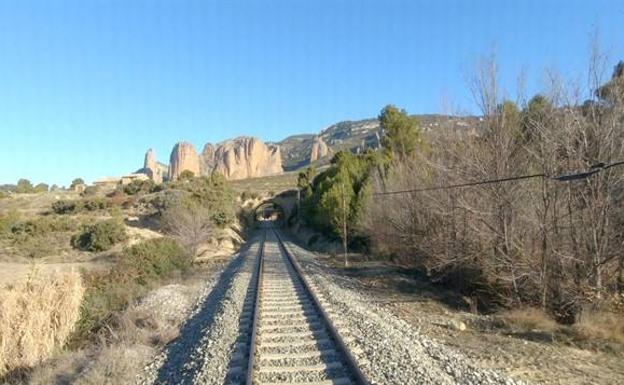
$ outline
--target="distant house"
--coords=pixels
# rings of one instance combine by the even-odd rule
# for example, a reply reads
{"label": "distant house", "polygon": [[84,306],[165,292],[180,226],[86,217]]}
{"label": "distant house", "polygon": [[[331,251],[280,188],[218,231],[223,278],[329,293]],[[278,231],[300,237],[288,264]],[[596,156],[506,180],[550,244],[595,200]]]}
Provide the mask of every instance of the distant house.
{"label": "distant house", "polygon": [[149,176],[143,173],[133,173],[135,174],[131,174],[124,176],[123,175],[120,179],[120,184],[125,185],[129,184],[134,181],[136,180],[143,181],[150,180]]}
{"label": "distant house", "polygon": [[143,181],[150,179],[148,175],[141,173],[135,173],[127,175],[120,177],[107,177],[99,179],[93,182],[93,185],[106,190],[110,190],[115,188],[120,185],[127,185],[136,180]]}
{"label": "distant house", "polygon": [[93,182],[93,185],[102,188],[106,189],[107,188],[114,188],[118,185],[120,184],[120,178],[116,177],[106,177],[97,180]]}

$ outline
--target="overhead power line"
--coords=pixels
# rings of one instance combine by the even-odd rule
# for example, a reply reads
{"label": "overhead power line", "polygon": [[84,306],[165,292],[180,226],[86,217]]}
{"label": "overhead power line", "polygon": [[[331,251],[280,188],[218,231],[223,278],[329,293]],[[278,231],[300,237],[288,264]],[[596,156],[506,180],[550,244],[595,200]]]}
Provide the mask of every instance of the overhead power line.
{"label": "overhead power line", "polygon": [[407,193],[418,192],[432,191],[474,186],[486,184],[490,184],[511,181],[534,178],[539,177],[544,177],[544,174],[536,174],[530,175],[508,177],[499,179],[494,179],[478,181],[470,182],[459,184],[437,186],[425,188],[414,189],[394,191],[382,192],[378,192],[374,195],[390,195]]}
{"label": "overhead power line", "polygon": [[624,161],[619,161],[607,165],[603,163],[592,165],[589,170],[578,173],[563,174],[554,176],[549,176],[543,173],[537,174],[525,175],[483,180],[449,185],[442,185],[430,187],[395,191],[376,192],[374,195],[393,195],[409,193],[414,193],[430,191],[454,189],[459,188],[498,183],[530,179],[535,178],[547,178],[559,181],[569,181],[585,179],[595,174],[616,166],[624,165]]}

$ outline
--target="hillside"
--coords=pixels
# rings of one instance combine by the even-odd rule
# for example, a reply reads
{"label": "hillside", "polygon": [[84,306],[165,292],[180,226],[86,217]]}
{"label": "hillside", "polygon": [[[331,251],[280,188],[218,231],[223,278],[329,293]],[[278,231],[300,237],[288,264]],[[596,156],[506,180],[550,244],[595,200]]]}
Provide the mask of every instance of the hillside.
{"label": "hillside", "polygon": [[[177,178],[182,171],[187,170],[200,175],[208,175],[215,170],[220,172],[231,180],[263,177],[297,170],[312,163],[319,165],[327,164],[332,155],[343,150],[359,153],[367,149],[379,149],[384,132],[376,118],[368,119],[342,121],[325,128],[316,134],[299,134],[290,136],[278,142],[264,142],[258,138],[246,137],[231,139],[215,145],[209,143],[204,146],[202,152],[198,152],[191,143],[180,142],[175,145],[171,153],[169,167],[157,161],[152,150],[148,151],[143,169],[149,175],[161,175],[166,179]],[[469,116],[430,115],[414,115],[419,119],[423,133],[432,133],[438,130],[449,129],[459,134],[476,134],[480,118]]]}
{"label": "hillside", "polygon": [[[310,155],[315,138],[320,137],[329,147],[332,153],[344,150],[358,153],[368,148],[376,149],[380,147],[380,140],[384,133],[377,118],[339,122],[320,131],[318,135],[307,134],[294,135],[276,143],[281,149],[283,166],[285,171],[295,170],[310,164]],[[479,121],[478,117],[466,116],[468,117],[428,114],[430,115],[415,115],[420,121],[422,130],[426,133],[447,127],[458,133],[467,133],[476,131]]]}

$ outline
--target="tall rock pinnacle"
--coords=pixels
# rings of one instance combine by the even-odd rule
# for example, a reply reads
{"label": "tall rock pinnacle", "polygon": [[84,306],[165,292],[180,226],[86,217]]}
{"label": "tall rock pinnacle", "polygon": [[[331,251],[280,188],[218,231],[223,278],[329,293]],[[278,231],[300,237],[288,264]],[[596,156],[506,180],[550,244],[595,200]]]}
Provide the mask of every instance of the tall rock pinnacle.
{"label": "tall rock pinnacle", "polygon": [[179,142],[174,147],[170,155],[169,174],[169,180],[177,180],[182,172],[186,170],[191,171],[196,176],[200,176],[200,158],[192,144],[187,142]]}
{"label": "tall rock pinnacle", "polygon": [[160,168],[157,162],[156,158],[156,154],[154,150],[150,148],[145,155],[144,166],[143,168],[145,172],[154,182],[159,183],[163,182],[163,176]]}
{"label": "tall rock pinnacle", "polygon": [[320,136],[315,137],[315,138],[311,148],[310,157],[310,162],[313,162],[317,160],[330,154],[331,150],[328,146],[323,140]]}

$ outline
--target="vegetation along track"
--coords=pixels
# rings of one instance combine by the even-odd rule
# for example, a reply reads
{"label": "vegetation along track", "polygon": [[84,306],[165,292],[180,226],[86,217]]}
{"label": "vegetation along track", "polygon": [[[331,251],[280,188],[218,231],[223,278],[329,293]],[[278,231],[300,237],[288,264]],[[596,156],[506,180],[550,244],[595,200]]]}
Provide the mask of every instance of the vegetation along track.
{"label": "vegetation along track", "polygon": [[234,361],[239,364],[231,366],[226,383],[231,384],[261,385],[274,384],[329,385],[368,384],[348,349],[303,275],[298,264],[281,240],[276,230],[267,227],[255,275],[251,283],[256,289],[250,291],[250,299],[244,307],[240,320],[243,325],[248,324],[246,338],[241,339],[234,354]]}

